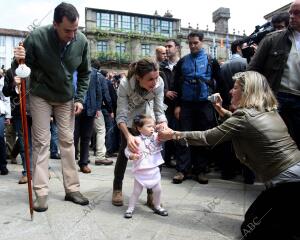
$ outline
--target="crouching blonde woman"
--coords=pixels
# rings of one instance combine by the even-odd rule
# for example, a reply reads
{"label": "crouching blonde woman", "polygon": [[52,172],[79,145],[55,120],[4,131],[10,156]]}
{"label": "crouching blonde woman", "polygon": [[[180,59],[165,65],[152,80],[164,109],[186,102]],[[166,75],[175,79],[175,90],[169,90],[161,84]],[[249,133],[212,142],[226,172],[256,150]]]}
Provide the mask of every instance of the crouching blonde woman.
{"label": "crouching blonde woman", "polygon": [[[186,142],[191,145],[207,145],[214,146],[228,140],[232,140],[236,154],[239,160],[253,170],[258,178],[266,184],[267,190],[261,193],[246,213],[244,222],[242,228],[243,239],[294,239],[289,236],[300,236],[296,223],[289,220],[293,214],[299,214],[300,210],[299,205],[300,198],[294,196],[294,192],[300,191],[300,152],[295,143],[290,136],[287,128],[277,111],[277,101],[267,82],[266,78],[258,72],[252,71],[241,72],[234,75],[235,82],[234,87],[231,91],[232,98],[231,103],[235,111],[232,113],[222,107],[222,100],[220,96],[217,97],[214,107],[221,117],[226,119],[222,124],[209,130],[203,131],[180,132],[169,129],[163,131],[159,133],[159,139],[164,140],[175,139]],[[259,222],[253,230],[249,229],[249,224],[254,221]]]}

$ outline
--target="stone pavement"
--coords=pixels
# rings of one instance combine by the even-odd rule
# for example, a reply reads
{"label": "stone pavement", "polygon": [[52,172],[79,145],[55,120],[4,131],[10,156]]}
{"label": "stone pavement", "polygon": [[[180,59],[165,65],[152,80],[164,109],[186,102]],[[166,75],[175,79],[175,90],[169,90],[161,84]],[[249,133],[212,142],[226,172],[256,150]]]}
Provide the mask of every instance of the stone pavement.
{"label": "stone pavement", "polygon": [[242,239],[240,228],[245,211],[256,197],[263,189],[262,184],[246,185],[237,181],[228,181],[220,180],[218,174],[210,174],[210,180],[208,185],[202,185],[192,180],[186,180],[182,184],[176,185],[170,182],[176,170],[166,168],[162,170],[163,205],[169,212],[169,217],[162,217],[153,213],[145,204],[146,198],[146,190],[142,193],[132,219],[123,218],[133,186],[133,179],[131,175],[131,165],[129,164],[126,173],[123,186],[123,193],[125,197],[125,206],[115,207],[111,203],[113,172],[115,166],[94,166],[92,157],[92,174],[79,173],[81,184],[81,192],[90,199],[90,205],[83,207],[63,200],[65,195],[62,180],[60,160],[50,160],[51,170],[50,191],[48,204],[50,208],[44,213],[34,213],[34,220],[31,221],[28,207],[27,186],[17,184],[21,170],[21,165],[14,165],[8,164],[9,175],[0,177],[0,240],[17,240],[21,239],[40,240],[104,240],[108,239],[115,240],[121,239],[152,240],[211,240]]}

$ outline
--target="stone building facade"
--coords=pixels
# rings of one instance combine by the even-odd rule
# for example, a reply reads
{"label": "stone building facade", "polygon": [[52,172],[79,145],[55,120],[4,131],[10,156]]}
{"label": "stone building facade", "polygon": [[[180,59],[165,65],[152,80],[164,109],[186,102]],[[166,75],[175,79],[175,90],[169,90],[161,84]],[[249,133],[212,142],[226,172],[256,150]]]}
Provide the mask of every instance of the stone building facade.
{"label": "stone building facade", "polygon": [[[187,55],[190,51],[187,42],[187,36],[191,31],[198,30],[204,32],[204,42],[203,46],[211,56],[223,61],[230,57],[230,45],[233,40],[243,37],[233,34],[228,34],[228,20],[230,17],[230,12],[228,8],[219,8],[213,14],[213,20],[216,26],[215,31],[203,30],[187,27],[188,28],[181,27],[181,20],[173,17],[169,12],[165,12],[164,16],[160,16],[156,13],[153,15],[142,14],[91,8],[85,8],[85,28],[81,29],[86,35],[90,44],[91,57],[97,58],[101,61],[103,68],[110,70],[127,70],[129,63],[146,56],[155,57],[155,48],[160,45],[164,45],[166,40],[174,38],[180,42],[181,48],[181,56]],[[3,64],[5,68],[9,68],[13,55],[13,48],[29,33],[26,31],[22,31],[10,29],[0,29],[0,68]]]}
{"label": "stone building facade", "polygon": [[264,16],[264,17],[267,21],[271,21],[272,17],[276,14],[283,12],[288,12],[288,11],[290,7],[291,3],[287,4],[269,13]]}
{"label": "stone building facade", "polygon": [[[187,36],[191,31],[200,29],[194,29],[190,27],[186,28],[181,28],[181,20],[174,18],[168,11],[163,17],[156,14],[151,15],[90,8],[85,8],[85,32],[90,44],[90,49],[92,57],[98,58],[102,62],[102,66],[107,69],[125,70],[130,62],[135,61],[146,56],[155,56],[155,48],[160,45],[164,45],[167,39],[177,39],[181,45],[181,56],[187,55],[190,51],[187,42]],[[218,31],[199,30],[204,32],[204,47],[210,55],[222,61],[227,59],[230,55],[230,43],[237,38],[242,37],[228,33],[228,20],[230,16],[229,8],[221,8],[213,13],[213,19],[216,25],[216,30],[223,29]]]}
{"label": "stone building facade", "polygon": [[2,67],[6,69],[10,68],[11,62],[13,58],[13,51],[14,47],[18,45],[20,41],[22,41],[24,38],[28,33],[27,31],[23,31],[12,29],[8,29],[0,28],[0,68],[2,68]]}
{"label": "stone building facade", "polygon": [[90,44],[91,56],[100,59],[103,64],[110,68],[127,68],[129,62],[135,61],[145,56],[151,56],[154,54],[156,46],[163,45],[166,39],[171,38],[176,38],[180,30],[180,20],[172,17],[169,13],[162,17],[156,14],[154,15],[148,15],[98,9],[86,8],[85,26],[86,26],[85,32]]}

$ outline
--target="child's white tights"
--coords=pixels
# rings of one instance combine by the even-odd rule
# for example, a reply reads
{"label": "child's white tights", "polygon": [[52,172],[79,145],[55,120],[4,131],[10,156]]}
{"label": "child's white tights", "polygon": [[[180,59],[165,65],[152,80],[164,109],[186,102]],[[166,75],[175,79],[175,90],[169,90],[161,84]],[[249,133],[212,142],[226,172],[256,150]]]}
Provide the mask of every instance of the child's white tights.
{"label": "child's white tights", "polygon": [[[129,201],[129,205],[127,211],[133,212],[134,209],[138,199],[142,192],[143,188],[143,186],[136,180],[134,180],[134,188],[131,196]],[[159,183],[155,185],[152,189],[153,193],[153,202],[154,206],[156,209],[160,209],[161,193],[161,184],[159,181]]]}

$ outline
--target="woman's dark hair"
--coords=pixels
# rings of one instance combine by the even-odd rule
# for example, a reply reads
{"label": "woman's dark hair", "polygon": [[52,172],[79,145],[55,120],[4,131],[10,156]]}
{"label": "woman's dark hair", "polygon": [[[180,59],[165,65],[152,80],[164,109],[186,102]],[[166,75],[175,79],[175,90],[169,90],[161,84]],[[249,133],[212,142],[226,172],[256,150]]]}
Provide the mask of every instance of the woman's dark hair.
{"label": "woman's dark hair", "polygon": [[142,78],[143,77],[148,73],[153,71],[157,71],[159,70],[159,66],[157,62],[152,59],[148,58],[143,58],[136,62],[131,63],[129,67],[128,74],[128,79],[131,79],[132,76],[137,75],[137,76]]}
{"label": "woman's dark hair", "polygon": [[63,18],[64,17],[65,17],[71,22],[75,22],[78,17],[79,19],[79,14],[77,10],[73,5],[68,3],[62,2],[55,8],[54,13],[54,21],[57,23],[61,23]]}
{"label": "woman's dark hair", "polygon": [[133,120],[133,129],[135,129],[138,133],[138,128],[139,128],[143,127],[146,121],[146,120],[151,119],[153,118],[150,116],[148,116],[144,114],[139,114],[138,116],[137,114]]}

